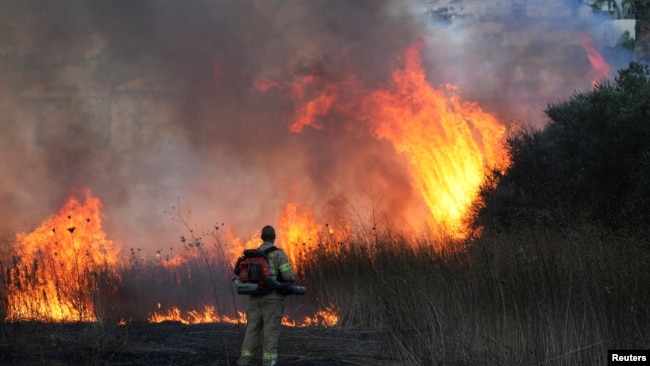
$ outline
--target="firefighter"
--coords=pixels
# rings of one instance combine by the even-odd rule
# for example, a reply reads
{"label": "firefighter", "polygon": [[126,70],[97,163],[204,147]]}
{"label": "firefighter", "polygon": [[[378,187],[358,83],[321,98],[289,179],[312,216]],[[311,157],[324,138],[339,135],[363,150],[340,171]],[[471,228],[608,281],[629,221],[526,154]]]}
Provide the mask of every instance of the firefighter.
{"label": "firefighter", "polygon": [[[261,335],[263,340],[263,365],[272,366],[276,364],[278,356],[278,345],[280,329],[284,310],[285,296],[274,290],[264,295],[250,295],[248,300],[247,319],[247,327],[238,362],[239,366],[251,365],[253,356],[259,344]],[[279,282],[295,282],[295,274],[284,251],[278,249],[268,254],[269,264],[274,275]],[[273,246],[276,238],[275,229],[268,225],[262,228],[261,234],[262,244],[258,249],[263,251]]]}

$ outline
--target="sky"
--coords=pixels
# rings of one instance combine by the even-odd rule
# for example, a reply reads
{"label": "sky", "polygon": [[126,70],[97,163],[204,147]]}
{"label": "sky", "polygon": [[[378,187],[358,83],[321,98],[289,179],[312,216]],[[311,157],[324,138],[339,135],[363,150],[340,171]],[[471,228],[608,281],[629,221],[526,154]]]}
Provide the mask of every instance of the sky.
{"label": "sky", "polygon": [[[351,74],[367,90],[384,88],[403,60],[404,50],[419,42],[426,79],[434,89],[453,84],[462,100],[474,102],[509,128],[528,124],[539,127],[546,123],[543,108],[591,87],[596,76],[581,41],[588,35],[615,72],[632,59],[629,52],[612,47],[601,38],[610,31],[604,16],[596,15],[578,1],[459,1],[449,5],[453,19],[429,11],[443,7],[443,1],[336,0],[230,1],[222,0],[8,1],[0,0],[0,233],[6,235],[32,230],[76,193],[88,189],[103,202],[107,235],[125,246],[153,250],[177,243],[187,228],[177,220],[179,213],[197,233],[221,224],[245,240],[266,224],[276,225],[291,202],[299,213],[306,206],[317,222],[337,225],[356,220],[364,222],[379,214],[397,218],[426,211],[409,172],[409,162],[388,141],[377,138],[361,124],[341,113],[323,113],[318,117],[321,128],[306,127],[298,132],[289,130],[298,105],[290,87],[314,76],[321,86],[348,81]],[[301,100],[313,98],[323,89],[307,89]]]}

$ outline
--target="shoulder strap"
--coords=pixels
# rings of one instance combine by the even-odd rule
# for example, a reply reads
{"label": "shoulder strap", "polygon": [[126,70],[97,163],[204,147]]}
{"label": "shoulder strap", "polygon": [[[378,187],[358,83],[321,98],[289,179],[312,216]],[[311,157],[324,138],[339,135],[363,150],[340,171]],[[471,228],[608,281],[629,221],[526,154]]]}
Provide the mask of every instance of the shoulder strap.
{"label": "shoulder strap", "polygon": [[279,250],[280,249],[274,246],[272,246],[263,251],[264,255],[267,255],[277,250]]}

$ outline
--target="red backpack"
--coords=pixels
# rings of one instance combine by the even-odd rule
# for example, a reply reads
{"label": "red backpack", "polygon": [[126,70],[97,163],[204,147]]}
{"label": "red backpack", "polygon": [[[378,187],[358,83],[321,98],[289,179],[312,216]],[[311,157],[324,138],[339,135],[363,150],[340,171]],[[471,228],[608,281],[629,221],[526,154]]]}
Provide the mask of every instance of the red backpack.
{"label": "red backpack", "polygon": [[243,256],[238,259],[234,269],[235,274],[239,277],[233,278],[239,294],[249,295],[266,294],[270,292],[280,284],[274,278],[274,274],[269,264],[267,255],[280,248],[273,246],[263,251],[258,249],[248,249],[244,251]]}

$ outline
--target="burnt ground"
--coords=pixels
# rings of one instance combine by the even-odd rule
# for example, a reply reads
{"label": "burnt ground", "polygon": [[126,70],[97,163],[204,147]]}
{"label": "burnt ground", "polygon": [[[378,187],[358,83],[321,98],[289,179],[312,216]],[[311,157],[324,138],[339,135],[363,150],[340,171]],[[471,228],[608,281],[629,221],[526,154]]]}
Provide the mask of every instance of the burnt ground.
{"label": "burnt ground", "polygon": [[[223,324],[209,324],[187,325],[171,322],[157,324],[143,323],[131,323],[121,326],[107,326],[93,323],[61,324],[31,323],[0,323],[0,365],[49,365],[53,366],[76,365],[99,365],[142,366],[163,365],[170,366],[235,365],[245,328],[245,325]],[[316,327],[304,328],[283,327],[280,344],[279,364],[299,366],[316,365],[394,365],[375,332]]]}

